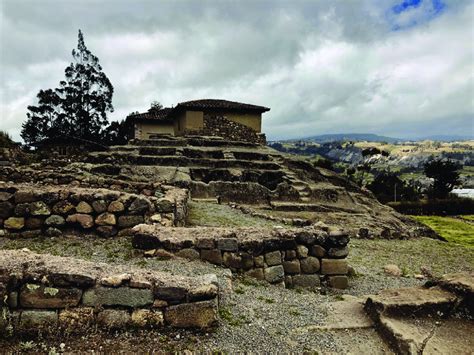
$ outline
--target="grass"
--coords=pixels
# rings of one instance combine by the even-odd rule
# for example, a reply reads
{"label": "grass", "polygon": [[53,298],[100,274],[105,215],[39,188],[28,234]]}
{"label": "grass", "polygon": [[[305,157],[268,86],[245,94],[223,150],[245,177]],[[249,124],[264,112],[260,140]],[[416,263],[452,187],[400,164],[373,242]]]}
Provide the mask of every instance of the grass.
{"label": "grass", "polygon": [[[417,238],[415,239],[398,241],[377,239],[373,240],[357,239],[351,239],[350,244],[349,264],[357,270],[364,270],[364,274],[382,273],[383,266],[389,264],[396,264],[403,270],[405,275],[419,273],[421,267],[427,267],[431,269],[434,274],[439,275],[456,272],[470,272],[474,271],[474,248],[464,246],[459,244],[440,241],[428,238]],[[362,277],[356,282],[364,282]]]}
{"label": "grass", "polygon": [[272,227],[278,224],[276,223],[262,218],[258,218],[247,215],[238,210],[226,205],[220,205],[215,203],[191,201],[188,206],[188,225],[191,226],[226,227]]}
{"label": "grass", "polygon": [[[474,225],[468,223],[460,219],[450,217],[432,216],[413,216],[412,218],[428,226],[450,242],[455,243],[472,248],[474,248]],[[474,217],[472,215],[466,219]]]}

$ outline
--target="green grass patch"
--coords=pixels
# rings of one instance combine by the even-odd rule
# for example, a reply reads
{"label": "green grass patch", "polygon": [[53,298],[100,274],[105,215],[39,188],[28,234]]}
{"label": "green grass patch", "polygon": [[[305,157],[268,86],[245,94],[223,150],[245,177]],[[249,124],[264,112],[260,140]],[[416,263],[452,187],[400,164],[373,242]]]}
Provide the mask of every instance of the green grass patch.
{"label": "green grass patch", "polygon": [[278,223],[261,218],[253,217],[243,213],[239,210],[232,208],[228,205],[206,202],[191,201],[188,206],[188,225],[193,226],[224,227],[273,227]]}
{"label": "green grass patch", "polygon": [[469,247],[474,248],[474,225],[468,223],[459,219],[450,217],[432,216],[413,216],[411,217],[435,230],[440,235],[445,238],[450,242],[460,244]]}

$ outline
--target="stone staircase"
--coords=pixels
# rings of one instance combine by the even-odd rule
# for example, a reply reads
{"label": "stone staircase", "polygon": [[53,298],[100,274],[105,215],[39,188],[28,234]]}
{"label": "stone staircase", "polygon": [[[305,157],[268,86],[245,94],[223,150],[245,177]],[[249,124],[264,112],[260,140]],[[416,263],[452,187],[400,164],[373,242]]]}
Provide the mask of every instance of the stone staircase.
{"label": "stone staircase", "polygon": [[474,274],[459,274],[444,275],[440,280],[430,283],[429,287],[418,287],[384,290],[378,295],[369,297],[365,304],[365,309],[374,322],[376,329],[389,343],[397,353],[414,355],[423,354],[471,353],[474,348],[474,339],[471,334],[474,327]]}

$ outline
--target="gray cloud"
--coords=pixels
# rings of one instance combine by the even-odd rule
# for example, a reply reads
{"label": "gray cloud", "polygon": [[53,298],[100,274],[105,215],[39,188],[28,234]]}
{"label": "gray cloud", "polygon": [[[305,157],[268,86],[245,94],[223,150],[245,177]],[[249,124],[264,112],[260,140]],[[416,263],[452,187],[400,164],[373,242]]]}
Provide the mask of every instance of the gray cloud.
{"label": "gray cloud", "polygon": [[[371,132],[399,136],[473,132],[474,109],[473,46],[473,5],[467,0],[447,2],[443,12],[432,18],[424,15],[419,8],[407,11],[398,19],[390,9],[402,0],[320,1],[123,1],[2,0],[0,18],[0,75],[0,128],[8,131],[18,140],[27,105],[35,103],[35,96],[39,89],[58,86],[76,44],[78,27],[82,29],[89,49],[99,57],[104,70],[115,87],[113,120],[124,118],[129,112],[147,109],[151,101],[159,100],[167,106],[185,100],[209,97],[243,101],[269,106],[273,109],[264,116],[264,128],[270,138],[294,137],[333,132]],[[415,19],[418,24],[398,31],[392,31],[394,22],[405,24]],[[432,0],[424,0],[426,8]]]}

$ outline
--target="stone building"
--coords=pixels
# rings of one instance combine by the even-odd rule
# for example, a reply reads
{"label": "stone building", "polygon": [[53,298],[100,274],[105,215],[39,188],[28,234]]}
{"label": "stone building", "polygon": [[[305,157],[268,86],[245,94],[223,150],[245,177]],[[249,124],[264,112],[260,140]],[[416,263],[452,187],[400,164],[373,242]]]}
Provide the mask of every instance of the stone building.
{"label": "stone building", "polygon": [[133,128],[130,138],[141,139],[148,139],[163,135],[170,135],[177,136],[194,134],[199,135],[217,135],[226,138],[245,139],[250,133],[251,137],[246,140],[258,141],[261,134],[262,114],[270,110],[266,107],[232,101],[212,99],[204,99],[182,102],[171,108],[156,109],[152,108],[147,112],[130,115],[127,120]]}

